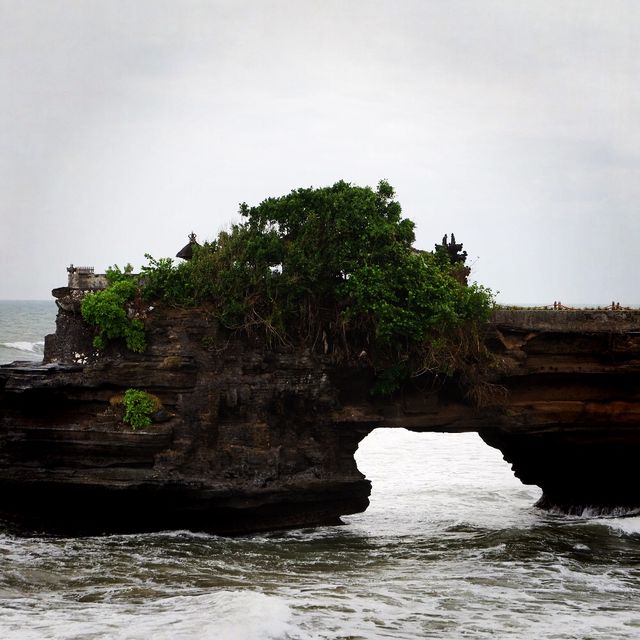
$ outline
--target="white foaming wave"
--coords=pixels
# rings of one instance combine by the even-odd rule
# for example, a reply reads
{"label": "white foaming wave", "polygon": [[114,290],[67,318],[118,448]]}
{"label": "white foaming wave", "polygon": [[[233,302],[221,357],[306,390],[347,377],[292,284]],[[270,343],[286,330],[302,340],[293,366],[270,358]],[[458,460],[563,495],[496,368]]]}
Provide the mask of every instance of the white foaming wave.
{"label": "white foaming wave", "polygon": [[25,602],[25,607],[17,607],[14,600],[10,607],[0,607],[0,636],[7,639],[34,640],[59,640],[72,637],[88,637],[107,640],[220,640],[273,640],[289,638],[293,628],[291,621],[291,610],[283,599],[252,591],[220,591],[209,594],[177,596],[144,603],[131,604],[101,603],[85,605],[63,601],[42,603],[42,607]]}
{"label": "white foaming wave", "polygon": [[637,516],[640,516],[640,509],[637,507],[612,507],[585,506],[576,512],[566,513],[564,510],[554,507],[545,510],[546,514],[555,518],[564,519],[570,522],[578,522],[583,521],[600,522],[611,526],[611,520],[628,519],[633,519]]}
{"label": "white foaming wave", "polygon": [[20,351],[32,353],[39,354],[43,353],[44,345],[44,341],[29,342],[27,341],[18,341],[14,342],[10,342],[0,343],[0,346]]}
{"label": "white foaming wave", "polygon": [[613,520],[607,519],[599,520],[600,523],[606,525],[611,529],[626,535],[640,535],[640,517],[624,517]]}
{"label": "white foaming wave", "polygon": [[603,525],[616,532],[626,535],[635,535],[640,534],[640,510],[636,507],[630,508],[626,507],[610,508],[593,507],[587,506],[582,509],[578,514],[566,514],[564,511],[553,508],[547,511],[547,514],[555,518],[563,519],[569,523],[580,524],[598,524]]}

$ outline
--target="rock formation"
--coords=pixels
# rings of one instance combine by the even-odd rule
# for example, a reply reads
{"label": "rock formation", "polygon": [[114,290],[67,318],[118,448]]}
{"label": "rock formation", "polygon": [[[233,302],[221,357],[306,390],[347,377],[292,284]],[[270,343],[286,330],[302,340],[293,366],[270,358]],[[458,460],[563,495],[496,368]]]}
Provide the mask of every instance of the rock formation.
{"label": "rock formation", "polygon": [[[56,334],[47,337],[43,365],[17,363],[0,367],[0,516],[21,528],[51,532],[87,533],[185,528],[231,533],[338,523],[340,516],[365,510],[371,485],[358,470],[353,457],[359,442],[375,427],[402,427],[417,431],[477,431],[487,443],[500,449],[522,482],[540,485],[544,492],[540,505],[565,510],[633,508],[640,506],[634,479],[634,457],[640,449],[640,313],[617,311],[496,311],[485,340],[494,357],[493,384],[503,391],[498,402],[473,407],[457,385],[422,377],[389,399],[373,399],[368,391],[373,375],[364,361],[346,365],[307,350],[270,346],[222,331],[207,308],[150,310],[146,319],[148,346],[145,354],[134,354],[113,345],[98,357],[93,352],[92,333],[83,323],[78,309],[82,293],[68,287],[54,290],[59,306]],[[157,395],[165,408],[157,423],[136,432],[122,422],[121,394],[132,386]]]}
{"label": "rock formation", "polygon": [[[141,356],[113,346],[98,358],[93,356],[92,331],[83,323],[79,313],[80,293],[72,288],[55,289],[59,307],[56,334],[46,337],[44,365],[18,364],[0,367],[1,408],[0,447],[0,514],[26,528],[65,532],[127,531],[179,527],[230,533],[339,522],[339,515],[365,510],[371,485],[357,469],[353,456],[358,444],[371,428],[360,424],[344,430],[331,417],[340,405],[338,386],[330,380],[331,367],[305,352],[268,348],[223,333],[206,309],[151,312],[146,320],[148,348]],[[129,387],[142,388],[160,397],[169,419],[136,432],[122,422],[122,410],[114,400]]]}
{"label": "rock formation", "polygon": [[508,390],[507,401],[499,421],[493,427],[479,429],[483,441],[501,450],[506,460],[512,463],[515,474],[523,483],[539,485],[544,490],[539,506],[577,514],[590,509],[596,512],[616,512],[640,507],[640,499],[635,468],[640,450],[640,313],[636,311],[579,311],[558,312],[536,311],[499,311],[494,314],[490,348],[503,359],[502,383]]}

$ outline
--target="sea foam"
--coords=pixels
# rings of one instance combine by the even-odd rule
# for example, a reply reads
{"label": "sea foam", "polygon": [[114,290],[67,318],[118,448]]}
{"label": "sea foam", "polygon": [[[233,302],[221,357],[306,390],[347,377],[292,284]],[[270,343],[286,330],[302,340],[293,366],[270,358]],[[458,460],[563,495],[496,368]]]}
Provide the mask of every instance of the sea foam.
{"label": "sea foam", "polygon": [[83,606],[69,602],[50,603],[40,610],[38,605],[25,611],[18,611],[12,607],[2,608],[2,622],[0,626],[3,637],[23,640],[72,638],[86,638],[117,640],[226,640],[273,640],[290,637],[288,633],[292,630],[290,607],[280,598],[253,591],[224,591],[164,598],[139,606],[117,603],[96,603]]}
{"label": "sea foam", "polygon": [[16,341],[14,342],[8,342],[0,343],[0,347],[1,346],[19,351],[39,354],[43,353],[44,345],[44,341],[28,342],[30,341]]}

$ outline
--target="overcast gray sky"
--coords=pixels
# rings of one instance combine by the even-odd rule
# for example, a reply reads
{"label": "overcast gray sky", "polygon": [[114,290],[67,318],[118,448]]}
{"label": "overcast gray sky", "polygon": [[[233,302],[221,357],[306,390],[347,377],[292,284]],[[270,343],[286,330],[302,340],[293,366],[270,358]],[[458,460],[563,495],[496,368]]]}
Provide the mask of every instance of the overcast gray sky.
{"label": "overcast gray sky", "polygon": [[51,288],[65,284],[68,263],[106,268],[109,264],[143,263],[145,251],[159,257],[176,254],[192,230],[207,240],[237,217],[238,202],[255,203],[302,186],[324,186],[340,179],[373,186],[384,177],[395,187],[405,215],[417,223],[418,248],[429,248],[451,230],[466,245],[478,281],[498,291],[501,302],[640,302],[636,273],[640,243],[640,1],[631,0],[0,0],[0,299],[47,299]]}

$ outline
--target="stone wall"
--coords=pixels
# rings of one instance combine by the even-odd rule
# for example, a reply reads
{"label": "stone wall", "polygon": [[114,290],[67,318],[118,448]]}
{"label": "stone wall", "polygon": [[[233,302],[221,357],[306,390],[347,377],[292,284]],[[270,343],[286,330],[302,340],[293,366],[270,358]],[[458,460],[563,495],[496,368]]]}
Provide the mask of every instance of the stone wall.
{"label": "stone wall", "polygon": [[68,276],[68,288],[87,291],[90,290],[101,290],[106,288],[108,284],[105,274],[95,274],[93,267],[74,266],[73,264],[67,268]]}

